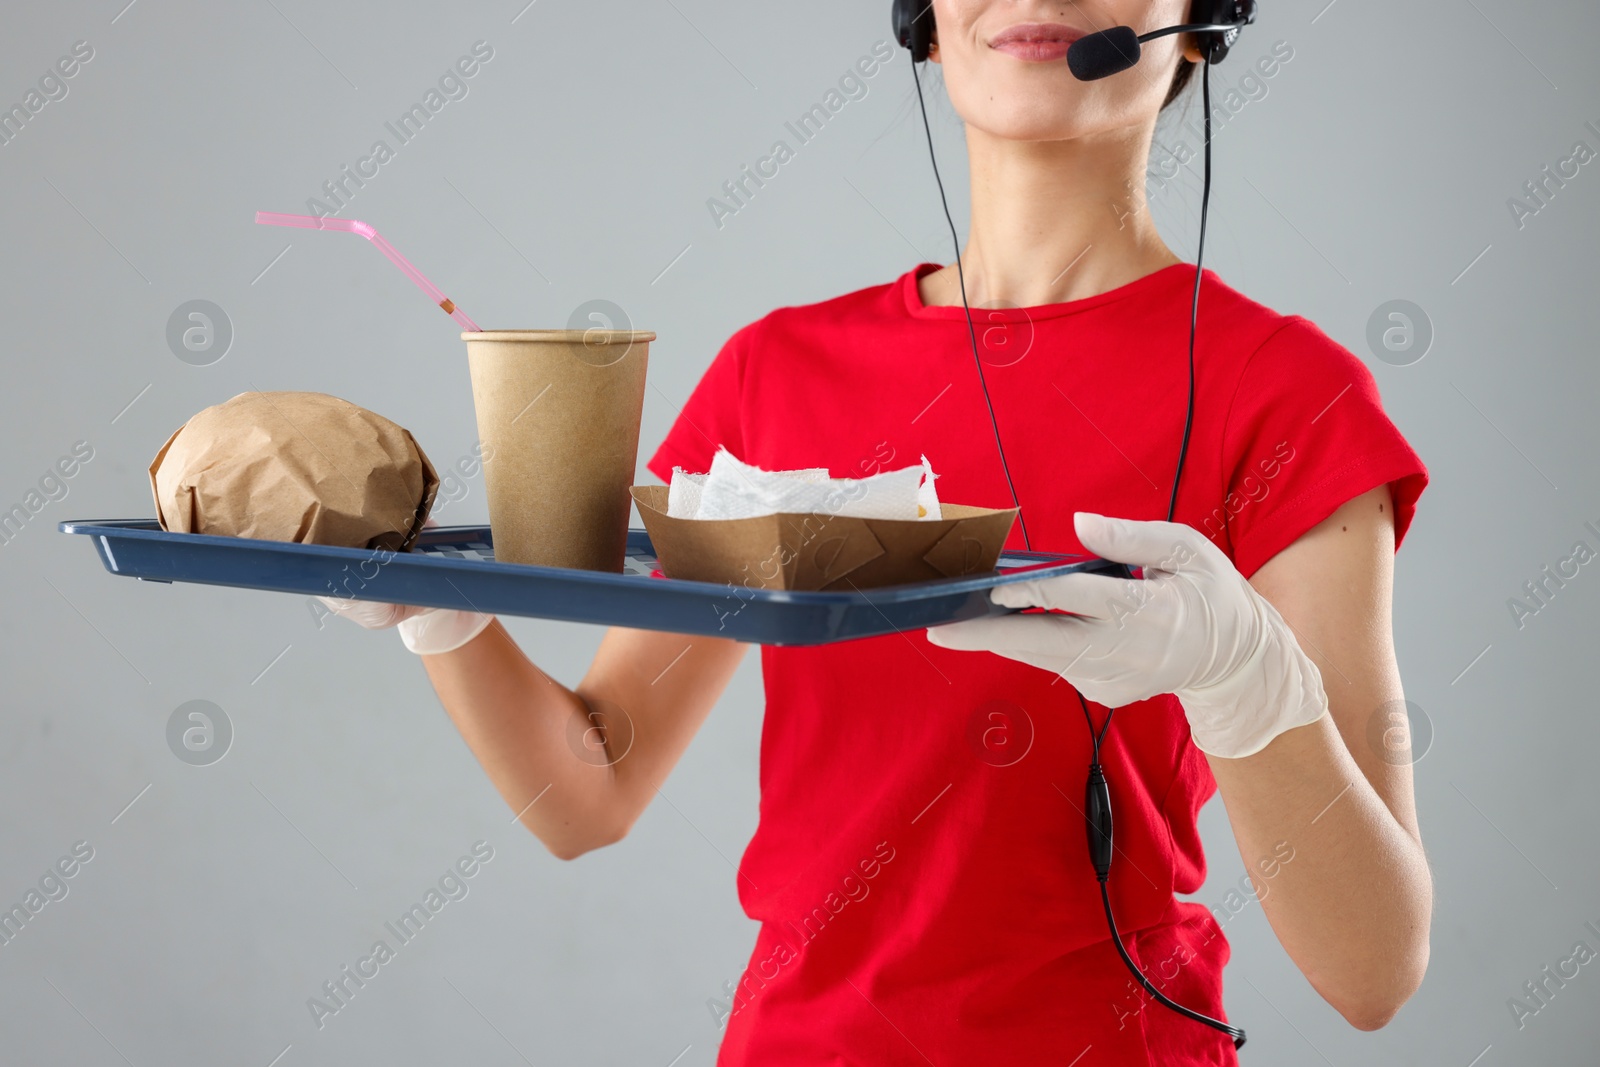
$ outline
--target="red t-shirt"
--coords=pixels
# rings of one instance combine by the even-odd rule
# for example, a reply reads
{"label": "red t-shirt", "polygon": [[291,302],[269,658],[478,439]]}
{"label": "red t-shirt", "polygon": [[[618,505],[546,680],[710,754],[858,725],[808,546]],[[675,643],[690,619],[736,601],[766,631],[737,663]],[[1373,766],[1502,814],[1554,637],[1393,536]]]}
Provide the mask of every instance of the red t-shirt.
{"label": "red t-shirt", "polygon": [[[1144,999],[1110,944],[1080,812],[1089,758],[1089,734],[1071,687],[1048,672],[991,654],[940,649],[919,631],[817,647],[762,647],[766,708],[761,748],[759,826],[742,859],[737,885],[745,911],[764,925],[727,1017],[720,1067],[922,1067],[926,1064],[1235,1065],[1229,1039]],[[924,307],[915,284],[931,262],[894,281],[809,306],[780,308],[734,334],[706,371],[648,468],[666,481],[675,465],[703,473],[718,445],[765,469],[826,467],[834,477],[860,477],[930,459],[942,502],[993,507],[1011,506],[960,307]],[[1304,317],[1282,315],[1249,300],[1206,271],[1200,300],[1195,420],[1176,518],[1209,533],[1247,576],[1350,498],[1389,483],[1398,546],[1428,473],[1384,412],[1370,372]],[[1164,519],[1184,419],[1193,264],[1175,264],[1095,297],[1023,309],[974,311],[986,379],[1034,551],[1080,552],[1071,517],[1078,509],[1137,519]],[[1200,889],[1206,870],[1195,816],[1216,785],[1173,696],[1120,709],[1103,749],[1117,826],[1110,892],[1125,943],[1158,988],[1186,1006],[1220,1018],[1227,942],[1208,908],[1173,897]],[[1017,525],[1007,547],[1024,547]]]}

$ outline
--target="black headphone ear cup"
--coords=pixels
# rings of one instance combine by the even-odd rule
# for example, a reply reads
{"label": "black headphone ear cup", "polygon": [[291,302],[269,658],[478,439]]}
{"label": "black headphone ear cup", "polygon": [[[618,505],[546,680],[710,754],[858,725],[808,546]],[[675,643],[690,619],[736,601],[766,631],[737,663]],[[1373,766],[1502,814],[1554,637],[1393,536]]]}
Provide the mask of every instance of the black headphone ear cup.
{"label": "black headphone ear cup", "polygon": [[931,47],[934,25],[931,0],[894,0],[892,16],[893,27],[897,43],[910,51],[913,62],[927,61]]}
{"label": "black headphone ear cup", "polygon": [[1214,66],[1225,58],[1237,40],[1243,25],[1254,21],[1257,8],[1257,0],[1195,0],[1191,16],[1193,22],[1215,24],[1239,23],[1241,28],[1225,33],[1210,33],[1197,35],[1198,46],[1202,55]]}

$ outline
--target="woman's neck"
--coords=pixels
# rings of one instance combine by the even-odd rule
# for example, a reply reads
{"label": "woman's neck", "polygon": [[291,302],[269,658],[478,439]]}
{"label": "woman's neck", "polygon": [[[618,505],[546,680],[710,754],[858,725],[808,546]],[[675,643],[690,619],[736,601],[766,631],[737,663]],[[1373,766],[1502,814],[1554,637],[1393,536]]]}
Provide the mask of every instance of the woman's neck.
{"label": "woman's neck", "polygon": [[[1128,130],[1090,140],[1026,142],[997,138],[969,125],[967,132],[971,176],[972,222],[962,259],[968,300],[973,307],[1026,307],[1069,301],[1105,292],[1182,260],[1167,247],[1156,230],[1145,199],[1144,163],[1149,151],[1150,130]],[[925,305],[959,305],[962,296],[953,264],[921,278],[920,289]]]}

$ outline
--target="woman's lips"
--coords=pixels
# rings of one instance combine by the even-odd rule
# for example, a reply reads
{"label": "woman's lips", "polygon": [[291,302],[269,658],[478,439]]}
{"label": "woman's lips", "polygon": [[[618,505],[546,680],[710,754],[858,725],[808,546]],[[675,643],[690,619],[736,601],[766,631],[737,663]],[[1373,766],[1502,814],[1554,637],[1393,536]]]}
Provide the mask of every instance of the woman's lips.
{"label": "woman's lips", "polygon": [[1024,61],[1041,62],[1059,61],[1065,57],[1072,42],[1084,35],[1080,31],[1058,24],[1021,24],[1007,29],[990,41],[990,47]]}

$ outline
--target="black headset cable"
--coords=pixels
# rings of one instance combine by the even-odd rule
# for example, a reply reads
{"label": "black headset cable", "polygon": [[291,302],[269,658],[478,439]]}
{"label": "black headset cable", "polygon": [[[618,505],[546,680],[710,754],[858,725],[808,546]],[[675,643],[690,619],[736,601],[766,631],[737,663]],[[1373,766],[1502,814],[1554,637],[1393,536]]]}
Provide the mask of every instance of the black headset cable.
{"label": "black headset cable", "polygon": [[928,143],[933,171],[939,191],[941,203],[954,245],[962,303],[979,378],[1004,474],[1014,507],[1018,508],[1018,519],[1026,550],[1032,551],[1025,518],[1016,493],[982,366],[969,304],[967,299],[959,238],[950,213],[947,199],[939,172],[926,107],[917,72],[917,63],[911,62],[911,67],[919,105]]}
{"label": "black headset cable", "polygon": [[[1181,1005],[1155,987],[1131,957],[1119,933],[1109,894],[1109,872],[1114,849],[1109,784],[1100,761],[1101,745],[1110,728],[1115,709],[1108,707],[1106,717],[1098,731],[1082,692],[1076,692],[1093,743],[1086,792],[1086,815],[1090,854],[1098,882],[1110,938],[1126,968],[1153,999],[1173,1012],[1223,1033],[1231,1039],[1236,1050],[1246,1043],[1246,1031]],[[1193,427],[1196,388],[1195,345],[1212,174],[1212,124],[1209,77],[1210,48],[1202,51],[1201,69],[1204,116],[1204,169],[1200,227],[1192,294],[1188,350],[1188,385],[1185,420],[1166,519],[1175,522],[1178,495]],[[938,169],[929,120],[915,61],[910,64],[941,202],[955,248],[958,276],[970,341],[999,455],[1027,548],[1031,546],[1006,457],[982,365],[966,292],[959,240]]]}

